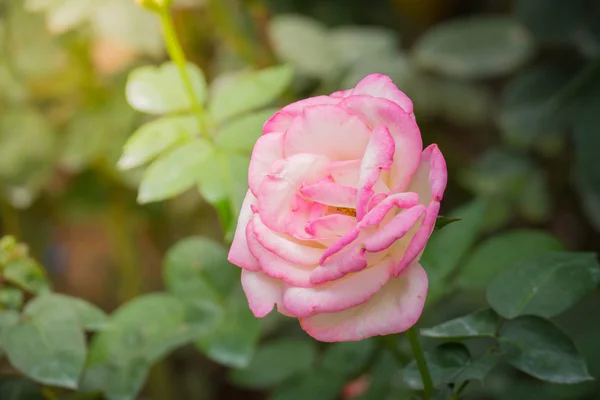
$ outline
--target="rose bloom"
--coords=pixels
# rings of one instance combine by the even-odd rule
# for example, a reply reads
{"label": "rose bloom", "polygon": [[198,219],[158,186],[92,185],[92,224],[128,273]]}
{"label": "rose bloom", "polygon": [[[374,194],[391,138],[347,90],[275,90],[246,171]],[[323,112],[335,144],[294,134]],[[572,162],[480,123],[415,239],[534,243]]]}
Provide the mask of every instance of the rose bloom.
{"label": "rose bloom", "polygon": [[256,141],[249,168],[249,189],[242,206],[236,231],[228,260],[243,269],[241,279],[251,310],[256,317],[264,317],[276,306],[280,313],[298,319],[303,329],[317,340],[328,342],[355,341],[378,335],[387,335],[405,331],[415,324],[422,312],[428,288],[427,274],[418,262],[434,226],[447,180],[446,162],[436,144],[423,149],[421,134],[414,118],[412,101],[395,86],[389,77],[377,74],[368,76],[351,89],[299,101],[283,108],[265,123],[262,136]]}

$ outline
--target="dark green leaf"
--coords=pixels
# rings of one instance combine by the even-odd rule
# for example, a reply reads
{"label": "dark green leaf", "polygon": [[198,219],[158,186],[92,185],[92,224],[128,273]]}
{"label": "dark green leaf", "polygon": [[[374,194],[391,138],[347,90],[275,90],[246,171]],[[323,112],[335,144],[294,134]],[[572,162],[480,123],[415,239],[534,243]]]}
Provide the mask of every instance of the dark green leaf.
{"label": "dark green leaf", "polygon": [[589,374],[584,360],[578,353],[571,339],[551,322],[538,317],[526,316],[505,323],[501,331],[500,343],[502,348],[507,354],[508,361],[518,369],[540,379],[553,383],[572,384],[587,381],[593,379]]}
{"label": "dark green leaf", "polygon": [[438,216],[436,220],[435,226],[434,228],[435,230],[439,230],[452,223],[455,222],[461,221],[461,218],[447,218],[449,217]]}
{"label": "dark green leaf", "polygon": [[515,9],[516,15],[536,38],[543,40],[555,40],[564,41],[569,39],[576,29],[580,28],[581,22],[589,12],[589,5],[587,1],[583,0],[561,1],[563,0],[517,0]]}
{"label": "dark green leaf", "polygon": [[514,70],[527,61],[532,54],[533,48],[533,43],[527,31],[515,21],[509,17],[497,16],[479,16],[460,19],[437,25],[420,38],[414,48],[414,56],[417,63],[423,67],[457,78],[479,78],[492,77],[505,74]]}
{"label": "dark green leaf", "polygon": [[454,319],[428,329],[421,329],[421,335],[434,338],[448,340],[462,340],[470,338],[490,337],[494,337],[499,323],[499,319],[496,313],[489,309]]}
{"label": "dark green leaf", "polygon": [[181,145],[164,154],[153,162],[145,172],[139,189],[138,200],[141,203],[164,200],[174,197],[184,192],[194,186],[198,171],[202,166],[205,158],[209,155],[211,150],[210,144],[203,140],[199,139],[194,140]]}
{"label": "dark green leaf", "polygon": [[230,376],[234,383],[239,386],[254,388],[268,388],[274,386],[299,373],[309,370],[315,361],[316,355],[316,347],[314,341],[293,339],[284,339],[272,342],[258,348],[249,365],[242,369],[233,370]]}
{"label": "dark green leaf", "polygon": [[373,339],[361,340],[363,341],[353,342],[335,343],[329,346],[323,357],[321,364],[321,368],[332,373],[349,378],[361,370],[368,361],[375,349],[375,345]]}
{"label": "dark green leaf", "polygon": [[545,252],[563,250],[564,246],[553,236],[543,231],[533,230],[512,230],[491,237],[476,247],[461,270],[458,282],[461,287],[471,289],[485,289],[496,274],[510,267],[516,262],[523,258],[528,258]]}
{"label": "dark green leaf", "polygon": [[293,76],[293,69],[286,65],[267,68],[262,70],[249,72],[243,72],[233,77],[213,93],[209,107],[209,111],[218,122],[226,121],[232,117],[267,106],[275,100],[290,84]]}
{"label": "dark green leaf", "polygon": [[600,280],[600,266],[596,259],[596,255],[592,253],[560,252],[550,252],[524,259],[499,274],[491,283],[487,291],[487,299],[492,308],[502,316],[509,319],[522,315],[536,315],[544,317],[551,317],[559,314],[573,305],[582,298],[595,290]]}
{"label": "dark green leaf", "polygon": [[319,370],[316,370],[288,384],[284,385],[270,396],[268,400],[305,400],[309,399],[320,400],[334,400],[338,398],[342,390],[345,383],[345,379],[338,375],[325,373]]}
{"label": "dark green leaf", "polygon": [[[173,62],[168,62],[159,67],[148,66],[136,68],[129,75],[126,87],[127,100],[132,107],[140,111],[152,114],[162,114],[179,111],[190,111],[194,105],[187,91],[178,67]],[[187,71],[196,100],[203,104],[206,96],[206,83],[202,70],[188,62]]]}
{"label": "dark green leaf", "polygon": [[0,399],[5,400],[44,400],[43,396],[39,391],[37,386],[32,382],[25,379],[0,379]]}
{"label": "dark green leaf", "polygon": [[86,356],[85,337],[77,316],[70,308],[61,308],[49,307],[42,296],[31,301],[25,308],[21,320],[16,324],[10,325],[3,330],[2,339],[2,345],[11,364],[17,369],[30,378],[44,384],[69,388],[76,388],[84,365]]}
{"label": "dark green leaf", "polygon": [[135,131],[127,141],[123,148],[123,153],[118,162],[119,169],[128,169],[137,167],[151,160],[155,157],[168,150],[174,145],[184,143],[189,141],[199,133],[198,119],[192,116],[175,116],[161,118],[145,124]]}

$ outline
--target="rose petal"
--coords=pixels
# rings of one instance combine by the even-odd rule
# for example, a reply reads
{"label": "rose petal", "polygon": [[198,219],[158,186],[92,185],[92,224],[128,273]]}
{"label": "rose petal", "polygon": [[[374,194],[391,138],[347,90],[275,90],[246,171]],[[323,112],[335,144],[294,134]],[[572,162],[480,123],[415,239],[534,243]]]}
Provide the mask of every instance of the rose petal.
{"label": "rose petal", "polygon": [[394,141],[388,129],[382,126],[378,126],[373,131],[364,154],[361,164],[359,176],[359,189],[357,198],[356,215],[357,220],[360,221],[368,211],[368,202],[375,193],[373,189],[379,178],[382,169],[389,169],[393,162],[394,157],[395,145]]}
{"label": "rose petal", "polygon": [[255,272],[243,270],[241,276],[241,280],[242,286],[248,300],[250,309],[256,317],[261,318],[270,313],[276,304],[283,305],[283,293],[284,285],[282,281],[270,277],[261,272]]}
{"label": "rose petal", "polygon": [[263,127],[263,133],[264,135],[272,133],[284,133],[292,123],[295,118],[300,115],[305,107],[314,105],[331,104],[339,104],[341,99],[328,96],[318,96],[301,100],[288,105],[283,108],[267,121],[266,122]]}
{"label": "rose petal", "polygon": [[389,258],[383,260],[378,264],[354,274],[350,274],[344,279],[335,281],[329,284],[309,288],[289,287],[284,292],[283,299],[285,308],[299,317],[306,317],[318,313],[328,313],[341,311],[361,304],[367,301],[384,286],[391,276],[393,268],[393,261]]}
{"label": "rose petal", "polygon": [[251,205],[257,205],[257,200],[249,189],[242,204],[238,222],[231,247],[228,256],[228,261],[242,268],[254,271],[260,270],[260,266],[258,262],[249,251],[246,235],[246,227],[251,220],[253,215],[251,208]]}
{"label": "rose petal", "polygon": [[409,97],[397,88],[390,77],[380,74],[371,74],[360,81],[352,91],[351,95],[369,95],[374,97],[383,98],[394,102],[400,106],[406,113],[411,114],[413,113],[413,104]]}
{"label": "rose petal", "polygon": [[286,132],[284,138],[284,154],[288,156],[301,153],[313,153],[325,155],[332,161],[340,161],[358,159],[362,157],[369,139],[371,131],[361,119],[342,108],[334,105],[307,106],[300,116],[294,119],[293,123]]}
{"label": "rose petal", "polygon": [[271,167],[274,162],[283,158],[283,133],[275,133],[270,135],[260,137],[255,144],[251,158],[248,175],[249,186],[255,196],[257,196],[259,191],[260,185],[264,178],[268,173]]}
{"label": "rose petal", "polygon": [[397,278],[389,280],[387,284],[365,303],[336,313],[322,313],[309,317],[300,319],[301,326],[309,335],[320,341],[329,342],[357,341],[378,335],[389,335],[405,331],[414,325],[421,315],[427,294],[428,282],[426,273],[418,263],[413,263]]}
{"label": "rose petal", "polygon": [[305,183],[310,183],[322,178],[330,161],[324,156],[304,153],[295,155],[275,163],[260,185],[258,194],[259,212],[265,225],[277,232],[285,232],[287,227],[291,220],[292,204],[298,190]]}
{"label": "rose petal", "polygon": [[364,246],[367,252],[380,252],[390,247],[397,240],[404,237],[424,214],[426,209],[424,206],[420,204],[401,212],[385,225],[374,231],[374,233],[364,240]]}
{"label": "rose petal", "polygon": [[340,105],[367,122],[370,127],[383,126],[387,127],[395,142],[394,161],[390,169],[390,188],[395,192],[405,191],[420,162],[422,149],[422,138],[418,127],[414,118],[395,103],[386,99],[360,95],[354,95],[345,99]]}
{"label": "rose petal", "polygon": [[357,188],[345,185],[344,185],[329,181],[321,181],[310,185],[305,186],[300,189],[300,193],[312,201],[331,206],[336,207],[355,208],[357,201]]}
{"label": "rose petal", "polygon": [[356,226],[356,218],[342,214],[331,214],[324,216],[309,221],[305,229],[307,233],[317,238],[326,238],[339,237],[346,234]]}

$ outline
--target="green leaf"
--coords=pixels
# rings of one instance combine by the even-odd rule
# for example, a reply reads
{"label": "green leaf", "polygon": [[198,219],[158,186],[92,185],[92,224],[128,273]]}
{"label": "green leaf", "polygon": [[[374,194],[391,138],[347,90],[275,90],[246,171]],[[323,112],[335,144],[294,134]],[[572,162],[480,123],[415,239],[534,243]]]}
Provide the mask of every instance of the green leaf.
{"label": "green leaf", "polygon": [[510,267],[521,259],[538,255],[546,252],[563,250],[564,248],[560,241],[553,236],[543,231],[522,229],[508,231],[501,234],[495,235],[484,241],[475,249],[466,262],[457,282],[461,287],[469,289],[485,289],[496,274]]}
{"label": "green leaf", "polygon": [[233,117],[268,105],[278,98],[290,84],[293,76],[293,69],[286,65],[267,68],[259,71],[243,72],[222,86],[216,91],[212,95],[209,107],[210,114],[219,122],[225,121]]}
{"label": "green leaf", "polygon": [[347,378],[351,377],[360,371],[368,361],[375,349],[375,345],[373,339],[368,339],[356,342],[352,342],[334,343],[328,347],[321,361],[321,367],[324,371],[328,371]]}
{"label": "green leaf", "polygon": [[164,154],[152,163],[145,172],[139,189],[138,202],[145,203],[168,199],[176,196],[184,192],[192,187],[196,181],[198,170],[202,168],[204,160],[211,152],[210,144],[201,139],[197,139],[181,145]]}
{"label": "green leaf", "polygon": [[44,400],[44,396],[40,392],[37,386],[32,382],[25,379],[19,379],[11,378],[13,379],[2,378],[0,381],[0,399],[5,400]]}
{"label": "green leaf", "polygon": [[439,282],[459,265],[461,260],[472,246],[475,241],[480,229],[484,214],[486,210],[486,203],[479,201],[473,201],[452,212],[449,217],[452,218],[460,218],[461,221],[456,222],[433,234],[429,241],[422,257],[421,262],[427,270],[432,286]]}
{"label": "green leaf", "polygon": [[309,370],[314,363],[317,350],[314,341],[294,339],[283,339],[260,346],[249,365],[242,369],[233,370],[230,375],[234,383],[239,386],[258,389],[264,389],[272,387],[281,383],[293,376],[305,371]]}
{"label": "green leaf", "polygon": [[517,17],[537,39],[544,40],[550,40],[565,41],[569,39],[571,34],[574,34],[577,29],[581,27],[581,23],[586,20],[586,13],[590,12],[588,3],[584,0],[575,0],[566,2],[559,0],[518,0],[516,3],[515,12]]}
{"label": "green leaf", "polygon": [[4,308],[13,309],[20,309],[23,303],[24,297],[23,293],[19,289],[11,287],[0,287],[0,309]]}
{"label": "green leaf", "polygon": [[44,384],[73,389],[77,387],[79,377],[83,369],[86,356],[85,337],[76,314],[70,308],[62,308],[48,307],[43,297],[38,297],[31,301],[25,308],[21,320],[16,324],[7,326],[2,333],[2,345],[11,364],[18,370],[30,378]]}
{"label": "green leaf", "polygon": [[57,308],[67,309],[76,315],[81,328],[92,331],[101,330],[105,328],[107,321],[107,316],[102,310],[84,300],[57,293],[48,293],[37,297],[36,302],[29,307],[30,312],[40,313],[44,313]]}
{"label": "green leaf", "polygon": [[338,398],[344,386],[345,382],[344,378],[338,375],[323,373],[323,371],[318,370],[309,373],[294,381],[282,386],[269,397],[269,400],[304,400],[308,399],[329,400],[334,400]]}
{"label": "green leaf", "polygon": [[260,324],[249,310],[246,298],[241,290],[239,269],[227,262],[227,251],[219,243],[200,237],[190,237],[179,242],[169,250],[166,256],[164,270],[167,289],[187,303],[201,310],[210,310],[217,320],[212,329],[206,332],[198,339],[197,344],[209,357],[218,362],[235,367],[244,367],[250,362],[260,331]]}
{"label": "green leaf", "polygon": [[214,320],[210,314],[189,308],[183,302],[171,295],[160,293],[155,293],[138,297],[122,306],[111,315],[108,328],[98,333],[92,341],[88,363],[82,384],[84,390],[104,392],[108,400],[117,400],[134,399],[145,379],[151,365],[175,349],[193,341],[200,334],[210,328]]}
{"label": "green leaf", "polygon": [[499,274],[491,283],[487,291],[487,299],[492,308],[502,316],[509,319],[522,315],[535,315],[543,317],[550,317],[558,315],[595,290],[600,280],[600,266],[596,259],[596,255],[592,253],[562,252],[550,252],[521,260]]}
{"label": "green leaf", "polygon": [[350,26],[345,26],[331,30],[329,38],[339,57],[342,64],[350,66],[361,59],[365,59],[372,55],[380,56],[389,53],[394,53],[398,47],[398,41],[396,37],[396,32],[384,28],[374,27]]}
{"label": "green leaf", "polygon": [[7,264],[2,271],[3,278],[8,282],[18,287],[26,290],[35,294],[39,294],[49,290],[48,284],[44,270],[40,267],[38,263],[29,258],[20,258],[12,261]]}
{"label": "green leaf", "polygon": [[340,61],[329,38],[329,34],[325,26],[313,19],[299,15],[289,14],[280,14],[271,19],[268,27],[271,41],[276,54],[283,60],[290,63],[300,72],[313,77],[326,77],[335,73]]}
{"label": "green leaf", "polygon": [[436,25],[421,37],[414,47],[414,58],[419,66],[447,75],[458,78],[488,78],[506,74],[514,70],[525,63],[531,56],[533,52],[533,43],[527,31],[515,21],[509,17],[497,16],[475,16]]}
{"label": "green leaf", "polygon": [[[465,381],[474,380],[482,381],[496,364],[501,360],[501,355],[497,353],[487,353],[478,358],[473,359],[465,345],[458,343],[444,343],[436,348],[433,353],[426,353],[425,356],[434,386],[439,386],[445,383],[454,383],[456,387]],[[413,390],[423,390],[423,385],[419,371],[415,361],[413,361],[403,369],[402,374],[404,382]]]}
{"label": "green leaf", "polygon": [[421,329],[421,335],[432,338],[448,340],[462,340],[471,338],[494,337],[500,320],[495,312],[489,309],[488,309],[454,319],[428,329]]}
{"label": "green leaf", "polygon": [[257,140],[262,134],[263,124],[279,110],[275,109],[267,109],[237,118],[230,122],[220,129],[215,138],[215,146],[225,152],[240,152],[250,154]]}
{"label": "green leaf", "polygon": [[20,319],[20,316],[18,312],[14,310],[4,310],[0,312],[0,348],[2,345],[2,338],[6,329],[19,323]]}
{"label": "green leaf", "polygon": [[128,169],[137,167],[147,162],[176,145],[187,142],[196,136],[199,132],[198,119],[192,116],[177,116],[173,117],[164,117],[145,124],[135,131],[125,144],[123,149],[123,153],[117,165],[121,169]]}
{"label": "green leaf", "polygon": [[461,221],[461,218],[451,218],[440,216],[438,216],[435,223],[434,230],[439,230],[452,223],[455,222]]}
{"label": "green leaf", "polygon": [[[129,104],[138,111],[154,114],[164,114],[174,112],[191,111],[194,107],[194,103],[190,98],[180,74],[178,67],[173,62],[168,62],[159,67],[147,66],[136,68],[129,75],[126,86],[126,94]],[[197,100],[202,104],[206,96],[206,82],[202,72],[195,64],[187,63],[187,73],[192,85],[193,92]]]}
{"label": "green leaf", "polygon": [[555,383],[568,384],[580,383],[593,379],[589,374],[584,360],[579,354],[570,338],[551,322],[538,317],[526,316],[505,323],[501,331],[500,343],[501,347],[507,354],[508,361],[515,367],[522,371],[542,380]]}

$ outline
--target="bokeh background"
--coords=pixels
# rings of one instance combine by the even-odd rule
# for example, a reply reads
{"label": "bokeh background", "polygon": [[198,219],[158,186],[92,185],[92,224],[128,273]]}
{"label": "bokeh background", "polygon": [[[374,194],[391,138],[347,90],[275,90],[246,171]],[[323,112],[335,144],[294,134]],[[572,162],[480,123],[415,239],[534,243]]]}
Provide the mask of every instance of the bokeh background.
{"label": "bokeh background", "polygon": [[[600,2],[592,0],[175,0],[175,24],[188,59],[202,68],[209,82],[228,72],[288,63],[296,69],[292,85],[277,104],[351,87],[368,73],[385,73],[415,101],[415,112],[426,144],[438,143],[447,160],[450,178],[441,213],[464,220],[437,234],[436,255],[423,262],[431,266],[430,279],[441,282],[431,294],[421,326],[428,326],[485,306],[483,291],[492,276],[512,260],[539,247],[563,246],[570,250],[600,251],[600,27]],[[116,167],[124,142],[148,117],[134,111],[125,100],[126,74],[139,65],[157,64],[167,59],[157,18],[130,0],[0,0],[0,230],[26,242],[48,273],[56,290],[84,298],[108,311],[139,294],[162,289],[162,261],[169,246],[190,235],[203,235],[222,242],[224,234],[215,210],[194,189],[169,201],[140,205],[136,201],[140,171],[120,171]],[[149,399],[294,399],[301,394],[313,400],[350,396],[332,379],[310,385],[314,391],[278,392],[278,384],[262,383],[213,362],[190,346],[179,350],[154,367],[141,397]],[[482,386],[474,387],[467,395],[479,399],[600,399],[600,387],[594,383],[566,386],[544,384],[506,367],[497,367]],[[589,364],[592,375],[600,378],[600,295],[596,294],[556,320],[570,334]],[[296,324],[269,317],[262,343],[285,335],[305,339]],[[400,379],[389,376],[390,386],[366,399],[404,399]]]}

